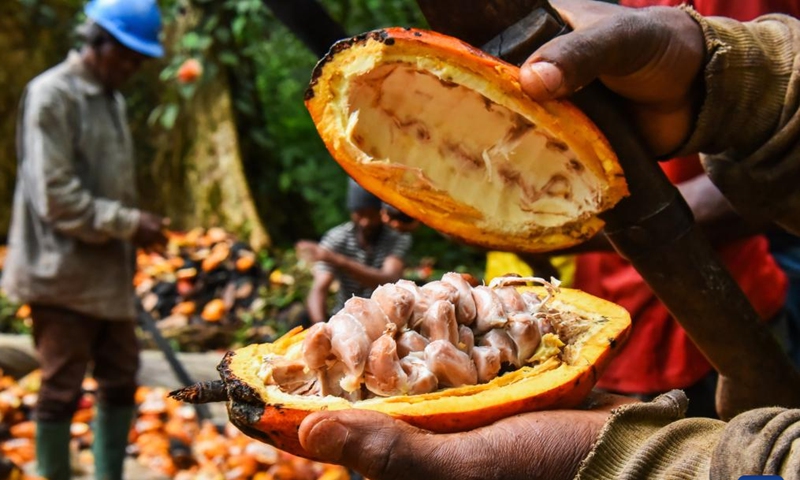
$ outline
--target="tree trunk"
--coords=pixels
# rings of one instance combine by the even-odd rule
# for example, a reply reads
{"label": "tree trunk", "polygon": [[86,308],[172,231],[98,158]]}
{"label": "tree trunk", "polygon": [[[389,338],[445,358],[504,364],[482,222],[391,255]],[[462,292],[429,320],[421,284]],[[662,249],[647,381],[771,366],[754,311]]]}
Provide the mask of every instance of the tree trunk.
{"label": "tree trunk", "polygon": [[218,75],[197,91],[186,111],[187,122],[191,122],[187,137],[191,143],[183,160],[187,166],[186,177],[193,208],[183,223],[189,222],[198,225],[219,225],[234,233],[258,250],[270,246],[270,239],[258,216],[242,166],[239,144],[232,108],[230,90],[224,76]]}
{"label": "tree trunk", "polygon": [[[229,82],[222,68],[208,68],[193,95],[180,105],[180,112],[173,128],[159,133],[149,174],[159,186],[163,199],[158,202],[179,228],[220,226],[247,242],[256,250],[271,246],[271,240],[260,219],[242,165],[241,153]],[[188,6],[169,28],[165,36],[167,46],[176,45],[183,34],[193,28],[202,12]]]}

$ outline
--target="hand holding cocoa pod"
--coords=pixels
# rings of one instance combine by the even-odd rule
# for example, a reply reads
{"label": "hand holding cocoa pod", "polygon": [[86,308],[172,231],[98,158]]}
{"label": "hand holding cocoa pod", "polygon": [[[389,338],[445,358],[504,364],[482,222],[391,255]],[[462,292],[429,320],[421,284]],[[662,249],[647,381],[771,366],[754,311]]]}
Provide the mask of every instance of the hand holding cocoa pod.
{"label": "hand holding cocoa pod", "polygon": [[594,406],[584,410],[559,410],[529,413],[506,418],[491,425],[463,433],[433,434],[378,412],[355,410],[317,412],[308,416],[300,425],[299,436],[302,447],[322,461],[346,466],[373,480],[390,479],[473,479],[484,478],[561,480],[573,478],[581,462],[591,449],[612,408],[635,401],[630,398],[604,394],[593,394],[587,403]]}

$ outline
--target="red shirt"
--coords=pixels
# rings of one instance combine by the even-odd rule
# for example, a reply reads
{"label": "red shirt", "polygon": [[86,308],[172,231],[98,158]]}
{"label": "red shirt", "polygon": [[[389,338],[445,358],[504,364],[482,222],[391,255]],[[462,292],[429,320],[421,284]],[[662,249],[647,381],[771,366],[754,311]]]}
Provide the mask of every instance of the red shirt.
{"label": "red shirt", "polygon": [[[712,367],[631,265],[615,253],[593,253],[578,255],[575,287],[624,306],[631,314],[633,326],[629,340],[611,363],[597,384],[600,388],[627,393],[656,393],[675,388],[685,388],[695,383],[711,371]],[[784,304],[788,285],[787,278],[769,253],[767,239],[762,236],[755,236],[727,244],[719,250],[721,258],[756,310],[763,319],[769,319],[780,311]],[[674,6],[684,3],[691,4],[700,14],[724,16],[746,21],[769,12],[782,12],[797,16],[800,12],[800,2],[773,0],[697,0],[685,2],[681,0],[621,0],[622,5],[640,7],[657,5]],[[662,163],[662,168],[673,183],[683,182],[703,173],[699,160],[695,155]]]}
{"label": "red shirt", "polygon": [[631,7],[664,6],[677,6],[683,3],[693,6],[697,12],[705,16],[722,16],[736,19],[742,21],[748,21],[768,13],[783,13],[797,17],[800,16],[800,3],[796,0],[679,0],[621,0],[619,4]]}
{"label": "red shirt", "polygon": [[[632,266],[615,253],[589,253],[578,256],[574,287],[624,306],[631,314],[633,325],[630,337],[596,385],[601,388],[626,393],[653,393],[690,386],[710,372],[712,368],[682,328],[670,315],[667,310]],[[769,319],[780,311],[784,303],[788,283],[785,275],[769,253],[767,240],[762,236],[756,236],[729,243],[719,250],[722,259],[762,318]],[[662,167],[673,183],[679,183],[703,173],[697,157],[688,157],[663,163]]]}

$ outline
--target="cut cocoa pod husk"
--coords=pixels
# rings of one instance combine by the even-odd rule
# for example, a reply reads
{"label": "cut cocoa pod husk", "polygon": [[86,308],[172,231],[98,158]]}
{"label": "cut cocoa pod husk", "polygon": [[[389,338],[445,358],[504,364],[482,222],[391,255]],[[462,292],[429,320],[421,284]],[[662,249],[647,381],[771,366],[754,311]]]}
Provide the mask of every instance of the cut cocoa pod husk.
{"label": "cut cocoa pod husk", "polygon": [[[627,337],[630,327],[630,316],[622,307],[577,290],[518,286],[518,292],[532,292],[547,305],[545,318],[551,333],[544,335],[536,352],[518,368],[505,370],[488,382],[457,387],[442,387],[425,394],[385,396],[366,395],[364,399],[353,401],[333,395],[323,395],[313,388],[294,388],[307,394],[289,392],[286,385],[274,381],[276,374],[264,375],[266,364],[291,364],[302,360],[304,340],[311,330],[294,329],[273,343],[255,344],[227,353],[217,368],[222,380],[198,384],[169,394],[181,400],[194,403],[226,401],[231,422],[246,434],[298,456],[315,459],[313,455],[303,449],[298,438],[298,428],[304,418],[314,412],[326,410],[361,409],[378,411],[432,432],[443,433],[471,430],[519,413],[548,409],[579,407],[608,363]],[[392,325],[384,334],[395,333],[396,327]],[[302,378],[302,364],[296,370]],[[359,390],[368,393],[363,384]]]}
{"label": "cut cocoa pod husk", "polygon": [[604,224],[596,215],[612,207],[629,192],[617,157],[600,131],[581,111],[566,101],[535,102],[520,90],[519,69],[456,39],[433,32],[413,29],[387,28],[337,42],[315,68],[306,96],[306,105],[329,152],[351,177],[378,197],[438,231],[477,245],[497,250],[539,252],[568,247],[591,238]]}

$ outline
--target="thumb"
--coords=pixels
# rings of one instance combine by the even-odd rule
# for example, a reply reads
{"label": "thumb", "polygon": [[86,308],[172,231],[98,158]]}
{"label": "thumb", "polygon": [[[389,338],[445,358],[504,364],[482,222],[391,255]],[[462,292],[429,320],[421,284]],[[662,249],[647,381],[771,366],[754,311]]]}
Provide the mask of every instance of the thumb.
{"label": "thumb", "polygon": [[614,7],[607,11],[589,13],[590,19],[582,19],[579,14],[568,12],[566,16],[579,27],[574,31],[549,41],[528,58],[521,68],[521,83],[526,93],[536,100],[543,100],[563,97],[571,94],[600,77],[621,78],[634,74],[660,58],[669,39],[663,24],[680,11],[668,12],[672,9],[648,9],[649,15],[644,15],[636,10]]}
{"label": "thumb", "polygon": [[308,416],[301,424],[299,434],[301,446],[321,461],[343,465],[359,472],[372,480],[406,478],[436,479],[446,473],[449,478],[466,478],[467,472],[459,472],[462,466],[470,463],[470,442],[459,441],[457,447],[447,449],[446,444],[453,444],[448,435],[436,435],[380,413],[366,410],[349,410],[336,412],[319,412]]}
{"label": "thumb", "polygon": [[[520,72],[523,90],[535,100],[544,100],[568,96],[604,74],[613,74],[619,70],[620,56],[623,52],[621,33],[615,23],[609,24],[601,24],[584,30],[572,32],[552,40],[536,51],[523,65]],[[627,55],[627,61],[633,61],[632,55]]]}

